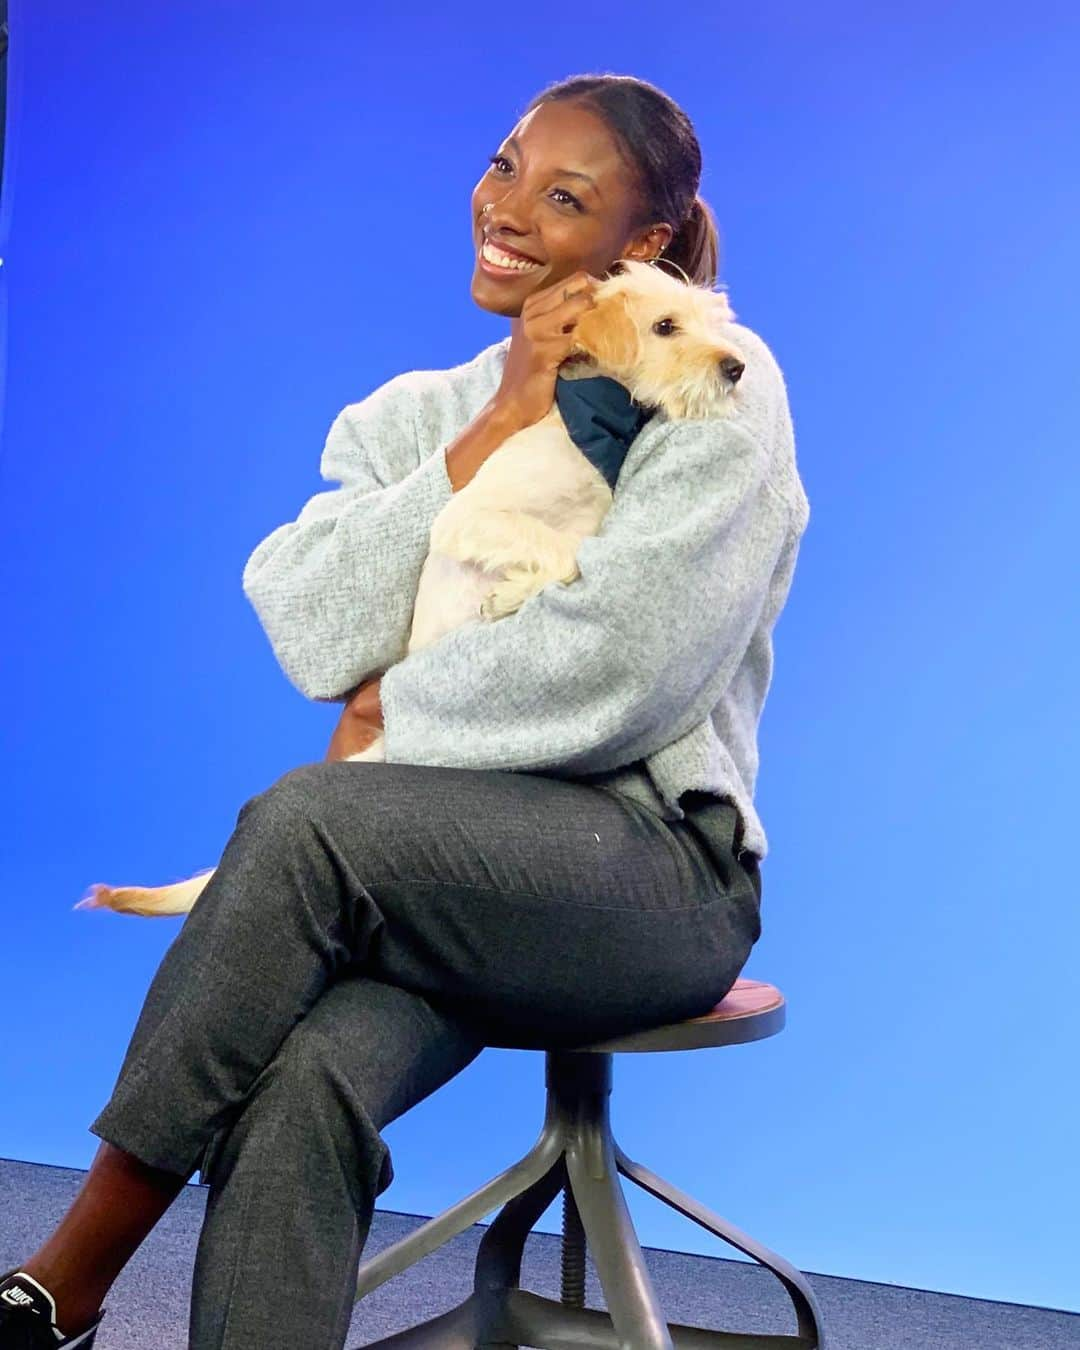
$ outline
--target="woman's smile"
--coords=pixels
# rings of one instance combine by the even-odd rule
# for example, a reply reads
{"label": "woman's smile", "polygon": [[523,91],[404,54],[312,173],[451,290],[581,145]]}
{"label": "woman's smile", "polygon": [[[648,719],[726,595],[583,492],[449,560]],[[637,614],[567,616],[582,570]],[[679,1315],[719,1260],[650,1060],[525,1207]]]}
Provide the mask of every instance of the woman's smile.
{"label": "woman's smile", "polygon": [[482,238],[478,254],[479,265],[486,274],[503,277],[503,278],[536,273],[543,269],[545,264],[527,261],[514,254],[502,249],[492,241]]}

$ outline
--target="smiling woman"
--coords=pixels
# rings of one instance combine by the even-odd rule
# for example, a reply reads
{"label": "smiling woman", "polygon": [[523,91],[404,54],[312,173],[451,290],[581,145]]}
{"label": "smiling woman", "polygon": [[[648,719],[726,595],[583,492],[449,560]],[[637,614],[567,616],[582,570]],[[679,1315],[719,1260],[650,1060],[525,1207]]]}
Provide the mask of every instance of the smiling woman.
{"label": "smiling woman", "polygon": [[[306,697],[356,705],[342,741],[384,730],[385,763],[330,757],[296,767],[244,804],[216,867],[154,974],[110,1099],[89,1128],[103,1141],[74,1204],[42,1246],[0,1279],[0,1347],[92,1345],[108,1288],[194,1171],[211,1187],[192,1280],[190,1350],[238,1350],[249,1345],[344,1347],[360,1259],[376,1200],[394,1178],[382,1128],[464,1069],[487,1044],[569,1049],[706,1014],[731,990],[759,934],[764,829],[754,807],[758,722],[773,670],[772,629],[786,600],[809,507],[797,472],[784,380],[764,340],[740,323],[729,330],[739,352],[737,417],[650,419],[628,448],[601,531],[580,541],[577,578],[546,585],[509,617],[459,628],[413,655],[406,652],[419,581],[438,516],[507,434],[546,415],[594,284],[618,259],[671,259],[694,283],[711,287],[717,278],[717,229],[698,193],[702,154],[687,116],[657,87],[627,75],[583,75],[543,90],[494,152],[470,199],[474,303],[511,320],[509,336],[450,369],[405,371],[339,412],[327,435],[319,472],[332,483],[253,548],[242,581],[282,669]],[[642,331],[671,337],[668,300]],[[520,532],[525,509],[504,512]]]}
{"label": "smiling woman", "polygon": [[[527,295],[582,270],[598,276],[617,258],[653,259],[662,251],[697,284],[715,285],[718,265],[718,233],[711,212],[698,193],[702,159],[697,137],[687,116],[665,93],[647,82],[627,75],[574,76],[539,93],[490,159],[488,169],[474,188],[471,201],[476,261],[471,296],[480,307],[516,318]],[[524,267],[508,264],[504,255],[527,261]],[[485,243],[494,249],[485,258]]]}

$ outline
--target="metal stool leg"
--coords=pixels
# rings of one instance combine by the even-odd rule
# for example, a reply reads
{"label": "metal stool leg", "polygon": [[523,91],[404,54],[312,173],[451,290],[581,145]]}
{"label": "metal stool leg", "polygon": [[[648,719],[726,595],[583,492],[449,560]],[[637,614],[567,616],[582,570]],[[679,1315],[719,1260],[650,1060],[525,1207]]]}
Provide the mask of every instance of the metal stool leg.
{"label": "metal stool leg", "polygon": [[545,1131],[527,1155],[477,1190],[441,1214],[429,1220],[412,1233],[360,1264],[355,1296],[357,1300],[432,1252],[547,1174],[559,1161],[562,1151],[562,1139]]}
{"label": "metal stool leg", "polygon": [[483,1323],[492,1339],[478,1340],[476,1350],[518,1350],[518,1341],[500,1338],[514,1334],[515,1320],[512,1314],[515,1295],[520,1293],[520,1279],[524,1245],[533,1226],[565,1184],[567,1174],[561,1153],[557,1163],[547,1174],[506,1204],[482,1237],[477,1254],[474,1277],[474,1298],[485,1313]]}
{"label": "metal stool leg", "polygon": [[501,1205],[502,1209],[482,1238],[476,1261],[473,1293],[463,1304],[436,1318],[372,1344],[370,1350],[446,1350],[456,1347],[503,1346],[511,1344],[500,1337],[507,1321],[507,1296],[518,1287],[524,1243],[533,1225],[565,1184],[564,1123],[558,1104],[549,1091],[544,1125],[534,1146],[526,1156],[447,1211],[429,1220],[414,1232],[359,1265],[356,1300],[423,1258]]}
{"label": "metal stool leg", "polygon": [[634,1350],[673,1350],[673,1344],[619,1184],[609,1120],[609,1101],[612,1079],[612,1055],[593,1053],[575,1056],[579,1063],[555,1061],[575,1094],[577,1111],[567,1144],[566,1163],[569,1181],[619,1343]]}
{"label": "metal stool leg", "polygon": [[770,1269],[784,1285],[794,1305],[798,1327],[798,1334],[817,1350],[826,1350],[825,1331],[813,1292],[801,1272],[785,1260],[670,1183],[629,1158],[619,1146],[613,1143],[618,1170],[628,1177],[643,1189]]}

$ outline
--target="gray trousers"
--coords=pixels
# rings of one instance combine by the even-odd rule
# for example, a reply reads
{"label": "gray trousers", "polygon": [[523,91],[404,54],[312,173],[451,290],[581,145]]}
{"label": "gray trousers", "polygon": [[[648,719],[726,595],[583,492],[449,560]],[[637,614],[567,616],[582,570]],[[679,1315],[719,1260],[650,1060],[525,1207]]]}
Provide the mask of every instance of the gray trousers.
{"label": "gray trousers", "polygon": [[[94,1134],[154,1166],[188,1179],[197,1168],[210,1189],[195,1260],[189,1350],[342,1350],[353,1310],[356,1275],[376,1199],[394,1179],[390,1153],[378,1131],[467,1067],[486,1044],[562,1049],[705,1013],[731,988],[761,931],[757,860],[710,848],[689,822],[668,822],[611,788],[543,774],[336,761],[302,765],[244,804],[216,871],[167,950],[152,981],[111,1097],[90,1128]],[[714,800],[714,829],[733,842],[736,810]]]}

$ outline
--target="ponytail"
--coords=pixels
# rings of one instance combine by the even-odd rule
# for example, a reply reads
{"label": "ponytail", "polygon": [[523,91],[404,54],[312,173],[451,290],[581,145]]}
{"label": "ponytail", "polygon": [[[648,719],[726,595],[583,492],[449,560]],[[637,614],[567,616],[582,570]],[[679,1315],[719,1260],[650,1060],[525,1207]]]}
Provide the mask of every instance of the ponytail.
{"label": "ponytail", "polygon": [[664,250],[663,257],[679,265],[691,279],[693,284],[714,288],[718,280],[719,234],[712,210],[700,195],[695,195],[689,213]]}

